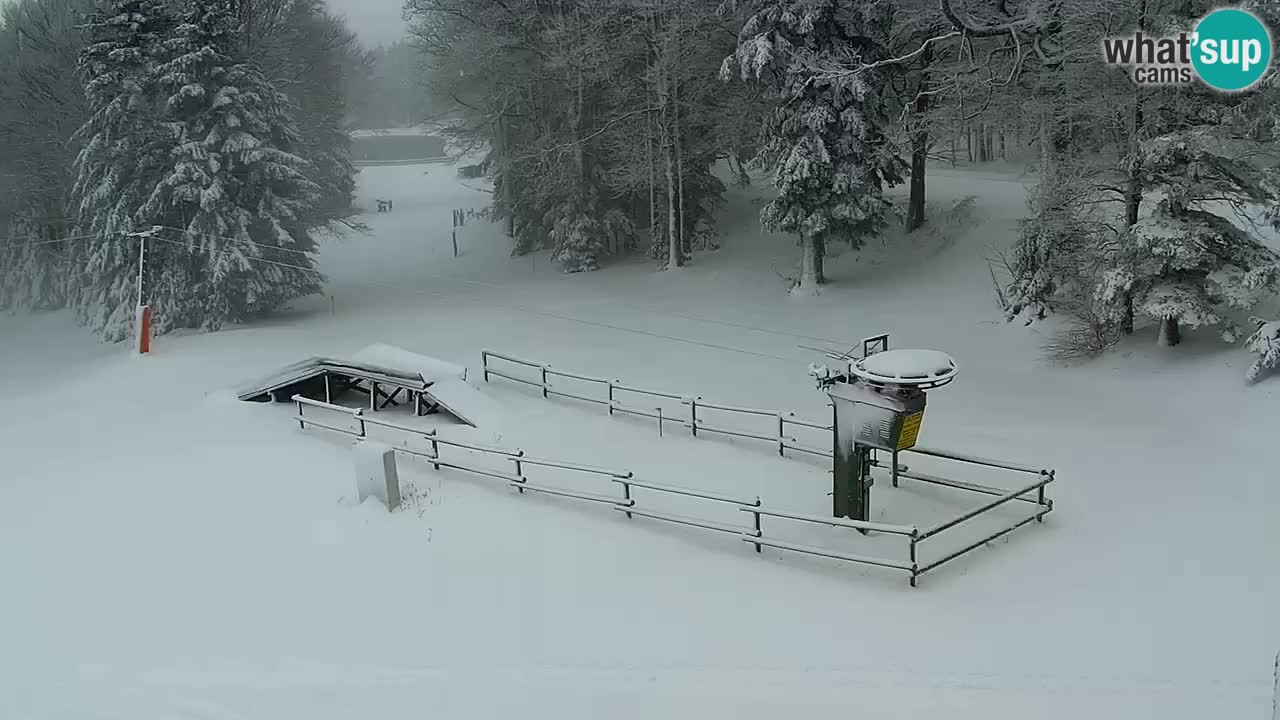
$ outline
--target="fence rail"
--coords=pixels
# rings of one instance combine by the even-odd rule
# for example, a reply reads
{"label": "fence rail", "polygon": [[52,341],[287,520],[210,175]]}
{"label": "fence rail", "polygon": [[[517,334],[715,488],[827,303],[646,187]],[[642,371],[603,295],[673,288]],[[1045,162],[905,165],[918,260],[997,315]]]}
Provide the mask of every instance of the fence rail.
{"label": "fence rail", "polygon": [[[348,408],[295,395],[299,427],[314,426],[365,439],[370,425],[403,432],[430,443],[430,452],[393,444],[394,451],[425,459],[436,469],[449,468],[499,480],[518,490],[605,504],[629,518],[641,517],[738,536],[760,553],[764,547],[907,572],[913,588],[921,575],[1044,516],[1052,509],[1052,502],[1045,497],[1045,487],[1055,479],[1053,471],[935,450],[919,449],[918,454],[1038,475],[1036,482],[1014,491],[956,481],[873,459],[871,464],[896,470],[896,476],[992,496],[996,499],[923,531],[919,527],[821,516],[764,508],[759,497],[752,501],[702,490],[676,487],[637,479],[632,472],[585,464],[525,456],[523,450],[505,449],[441,438],[433,431],[364,416],[362,408]],[[830,432],[831,426],[794,419],[794,414],[705,402],[699,397],[647,390],[596,377],[556,370],[546,365],[484,351],[484,380],[491,374],[542,389],[544,396],[561,395],[608,406],[610,414],[624,412],[682,424],[696,436],[698,430],[775,442],[781,455],[788,449],[830,457],[832,452],[803,447],[786,435],[788,424]],[[763,534],[763,518],[879,533],[906,538],[907,561],[856,554],[796,543]],[[1017,501],[1036,503],[1035,514],[923,566],[917,558],[920,544],[998,507]],[[715,503],[752,515],[750,528],[637,505],[634,491],[639,490]],[[532,466],[603,477],[622,488],[622,497],[529,482],[525,469]],[[777,436],[714,427],[698,417],[698,409],[777,419]],[[620,404],[614,393],[629,392],[678,401],[689,408],[688,418],[664,416],[660,407],[654,413]],[[441,458],[441,446],[481,453],[512,464],[513,472],[508,473]],[[605,400],[554,390],[547,380],[552,376],[606,384],[608,396]],[[489,368],[490,357],[538,369],[541,382],[534,382]],[[319,420],[304,414],[304,408],[325,410],[349,417],[359,428],[344,427]]]}
{"label": "fence rail", "polygon": [[[792,427],[831,433],[832,425],[797,418],[795,413],[709,402],[699,396],[648,389],[625,384],[621,381],[555,368],[545,363],[537,362],[490,350],[482,350],[482,376],[487,383],[491,375],[540,389],[545,399],[554,396],[565,397],[607,407],[609,416],[619,413],[657,420],[660,427],[670,423],[687,428],[694,437],[704,433],[764,441],[774,446],[781,457],[789,450],[822,457],[831,457],[832,450],[806,446],[792,435]],[[769,419],[773,421],[769,432],[732,428],[708,422],[700,413],[710,412]],[[684,408],[681,416],[669,414],[657,408],[646,408],[622,402],[617,393],[625,393],[663,400],[679,402]],[[563,378],[604,387],[603,397],[596,397],[559,388],[550,381],[555,378]],[[493,359],[536,371],[539,379],[533,380],[493,366]]]}

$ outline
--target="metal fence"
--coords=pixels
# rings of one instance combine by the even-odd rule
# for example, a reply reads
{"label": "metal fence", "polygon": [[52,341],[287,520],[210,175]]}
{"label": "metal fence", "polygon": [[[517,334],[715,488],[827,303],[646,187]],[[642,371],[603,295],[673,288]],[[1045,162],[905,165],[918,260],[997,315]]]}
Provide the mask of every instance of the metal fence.
{"label": "metal fence", "polygon": [[[686,428],[695,437],[702,433],[766,441],[777,448],[778,455],[785,456],[788,450],[829,458],[832,454],[830,447],[822,448],[802,444],[793,435],[797,428],[820,431],[829,438],[833,426],[797,418],[795,413],[744,407],[708,402],[699,396],[671,393],[631,386],[622,382],[554,368],[547,364],[522,359],[489,350],[482,350],[482,372],[485,382],[492,375],[540,389],[544,398],[559,396],[604,406],[610,416],[621,414],[647,418],[657,421],[660,429],[669,423]],[[594,397],[558,388],[550,381],[554,378],[569,379],[604,387],[603,397]],[[717,413],[752,418],[760,428],[756,431],[727,427],[709,422]],[[646,408],[623,400],[639,397],[678,402],[683,407],[680,415],[668,415],[660,408]],[[539,379],[532,380],[492,366],[491,359],[497,359],[514,365],[537,370]]]}
{"label": "metal fence", "polygon": [[[962,514],[925,529],[841,519],[759,511],[761,515],[906,536],[909,540],[909,562],[901,563],[839,553],[760,538],[756,549],[761,545],[909,571],[913,587],[921,575],[1032,522],[1040,522],[1053,508],[1053,501],[1047,498],[1045,488],[1055,480],[1055,471],[971,455],[916,446],[901,452],[952,462],[1035,476],[1037,481],[1013,490],[968,482],[917,471],[897,462],[897,454],[874,451],[872,464],[889,471],[894,488],[904,479],[995,498]],[[492,375],[540,389],[544,398],[559,396],[606,406],[610,415],[621,413],[656,419],[660,428],[668,421],[689,429],[694,437],[701,432],[760,440],[774,445],[783,457],[788,449],[828,458],[833,457],[833,426],[797,418],[794,413],[710,403],[700,397],[640,388],[612,380],[554,368],[550,365],[484,349],[481,356],[484,381]],[[1034,504],[1033,512],[957,550],[950,551],[923,565],[918,561],[921,544],[1011,502]],[[771,420],[774,433],[752,432],[707,424],[701,412],[713,411]],[[664,417],[661,409],[652,412],[620,402],[619,393],[678,401],[688,409],[682,417]],[[551,379],[564,378],[605,386],[605,398],[594,397],[556,388]],[[796,428],[821,431],[827,442],[825,449],[802,445],[787,434]],[[509,370],[493,368],[494,358],[518,367],[537,370],[537,380],[521,377]],[[887,345],[887,335],[876,337]]]}
{"label": "metal fence", "polygon": [[[901,571],[909,573],[911,586],[916,586],[920,575],[973,548],[969,548],[932,564],[923,566],[917,561],[917,545],[932,536],[968,519],[963,517],[945,525],[923,531],[916,527],[818,516],[764,508],[759,497],[749,500],[695,489],[675,487],[637,479],[631,471],[612,470],[578,463],[529,457],[523,451],[491,447],[441,438],[435,430],[411,427],[364,415],[364,409],[331,404],[294,395],[298,412],[294,419],[301,428],[319,427],[360,439],[367,438],[369,426],[392,429],[423,441],[428,449],[419,450],[402,445],[391,445],[396,452],[423,459],[437,469],[448,468],[504,481],[519,492],[530,491],[608,505],[628,518],[643,517],[728,534],[754,546],[758,554],[765,547]],[[903,560],[850,553],[791,542],[780,537],[765,537],[763,518],[787,522],[846,528],[863,532],[883,533],[903,538],[907,557]],[[676,496],[731,508],[750,516],[750,525],[718,522],[644,506],[637,501],[648,493]],[[531,466],[585,474],[607,479],[621,494],[588,493],[529,481],[526,473]],[[509,473],[467,464],[462,460],[442,456],[442,448],[466,450],[497,458],[513,465]],[[351,427],[306,415],[306,408],[328,411],[347,417]]]}

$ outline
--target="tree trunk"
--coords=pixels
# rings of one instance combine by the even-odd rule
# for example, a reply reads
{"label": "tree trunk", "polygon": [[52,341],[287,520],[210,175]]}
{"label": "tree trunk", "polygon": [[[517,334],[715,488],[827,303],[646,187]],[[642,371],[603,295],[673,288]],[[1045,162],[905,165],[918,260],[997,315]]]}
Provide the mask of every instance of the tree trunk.
{"label": "tree trunk", "polygon": [[999,129],[999,147],[1000,159],[1003,161],[1007,160],[1006,135],[1005,129],[1002,124]]}
{"label": "tree trunk", "polygon": [[[675,49],[673,57],[674,61],[671,66],[672,86],[671,106],[673,113],[673,140],[676,156],[677,200],[677,237],[682,260],[691,255],[685,230],[684,183],[684,167],[683,162],[682,139],[680,128],[680,106],[678,66],[680,43],[680,31],[677,23],[674,35]],[[678,11],[675,16],[678,23],[679,15]]]}
{"label": "tree trunk", "polygon": [[[1127,176],[1124,193],[1126,227],[1131,227],[1138,222],[1142,197],[1140,153],[1140,131],[1143,124],[1143,98],[1140,86],[1135,84],[1133,92],[1133,100],[1130,110],[1128,133],[1128,151]],[[1120,328],[1125,335],[1133,334],[1135,321],[1132,292],[1126,291],[1123,297],[1124,309]],[[1139,17],[1139,29],[1144,29],[1147,9],[1145,0],[1140,4]]]}
{"label": "tree trunk", "polygon": [[[673,132],[672,93],[672,70],[669,26],[662,43],[658,86],[660,114],[660,127],[661,147],[667,191],[667,223],[668,271],[683,266],[683,254],[680,243],[677,212],[677,189],[676,166]],[[664,13],[663,20],[668,19]]]}
{"label": "tree trunk", "polygon": [[506,117],[504,108],[504,113],[498,117],[499,156],[504,160],[505,170],[501,176],[503,203],[506,210],[506,216],[504,224],[505,235],[509,238],[515,238],[514,188],[513,169],[511,159],[510,122]]}
{"label": "tree trunk", "polygon": [[967,159],[970,164],[973,164],[975,160],[974,150],[973,135],[972,128],[968,125],[966,125],[964,130],[966,142]]}
{"label": "tree trunk", "polygon": [[1181,334],[1179,324],[1177,318],[1163,318],[1160,325],[1159,334],[1157,340],[1157,345],[1165,347],[1172,347],[1181,343]]}
{"label": "tree trunk", "polygon": [[912,147],[910,185],[906,231],[911,232],[922,226],[925,220],[926,188],[926,171],[928,144],[929,137],[925,117],[929,107],[929,95],[926,94],[929,76],[929,68],[932,58],[932,45],[926,45],[921,55],[922,67],[919,74],[917,93],[912,110],[915,124],[912,135]]}
{"label": "tree trunk", "polygon": [[802,237],[801,245],[802,249],[801,265],[799,282],[794,290],[799,293],[808,294],[816,293],[819,286],[825,283],[823,267],[825,248],[825,243],[819,236]]}
{"label": "tree trunk", "polygon": [[653,118],[651,112],[647,117],[646,130],[647,128],[646,148],[649,176],[648,192],[649,208],[649,229],[651,238],[657,238],[658,226],[656,199],[656,168],[654,148],[655,140],[653,129]]}
{"label": "tree trunk", "polygon": [[681,252],[679,236],[677,229],[676,194],[677,189],[675,175],[674,155],[670,143],[665,143],[663,148],[667,186],[668,226],[668,270],[683,266],[683,253]]}

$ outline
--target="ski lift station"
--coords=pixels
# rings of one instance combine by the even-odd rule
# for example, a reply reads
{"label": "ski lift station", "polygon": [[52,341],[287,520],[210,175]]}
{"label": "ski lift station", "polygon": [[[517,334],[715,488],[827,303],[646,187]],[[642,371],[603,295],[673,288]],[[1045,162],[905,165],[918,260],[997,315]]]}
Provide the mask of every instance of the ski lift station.
{"label": "ski lift station", "polygon": [[[698,396],[643,388],[489,350],[482,351],[480,378],[469,377],[465,368],[388,345],[373,345],[349,358],[311,357],[282,369],[245,388],[238,396],[245,401],[290,403],[297,409],[292,419],[301,429],[318,428],[354,439],[360,499],[373,494],[394,510],[399,502],[397,455],[428,465],[435,471],[461,472],[509,485],[517,494],[536,493],[568,498],[637,518],[689,526],[737,539],[750,550],[800,554],[903,572],[914,588],[921,576],[1032,523],[1041,523],[1054,507],[1045,490],[1055,479],[1054,470],[921,446],[928,395],[958,380],[957,361],[935,349],[890,349],[888,335],[878,335],[847,352],[821,350],[828,362],[809,366],[809,372],[829,400],[829,420],[803,419],[790,412],[713,403]],[[765,443],[778,455],[831,473],[831,514],[803,512],[762,502],[759,494],[670,485],[625,469],[600,466],[472,441],[472,436],[451,432],[450,425],[495,430],[505,415],[503,407],[473,384],[501,380],[530,388],[546,399],[603,407],[610,417],[628,416],[655,423],[660,433],[673,426],[695,438],[728,437]],[[825,528],[824,542],[813,543],[814,528]],[[433,428],[423,423],[427,415],[435,416]],[[758,452],[738,445],[735,452]]]}

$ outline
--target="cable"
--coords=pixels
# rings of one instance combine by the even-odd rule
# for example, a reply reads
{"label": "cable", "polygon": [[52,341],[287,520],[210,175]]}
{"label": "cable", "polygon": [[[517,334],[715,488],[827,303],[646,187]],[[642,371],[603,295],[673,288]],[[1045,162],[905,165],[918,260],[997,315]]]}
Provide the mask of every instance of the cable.
{"label": "cable", "polygon": [[[295,265],[249,256],[241,255],[240,257],[248,261],[257,262],[314,273],[318,275],[323,276],[322,272],[316,269]],[[150,240],[163,242],[181,246],[190,249],[191,245],[180,241],[163,238],[156,236],[149,236]],[[231,254],[232,250],[217,250],[209,255],[216,257],[219,252]]]}
{"label": "cable", "polygon": [[29,241],[41,236],[28,236],[24,238],[11,238],[0,244],[0,246],[24,246],[29,247],[60,243],[75,240],[99,237],[105,237],[106,235],[102,233],[86,233],[88,234],[73,235],[61,238],[31,242]]}
{"label": "cable", "polygon": [[192,235],[242,244],[248,244],[256,247],[299,254],[308,257],[312,256],[314,252],[259,243],[247,238],[235,238],[197,231],[187,230],[166,226],[152,226],[162,229]]}

